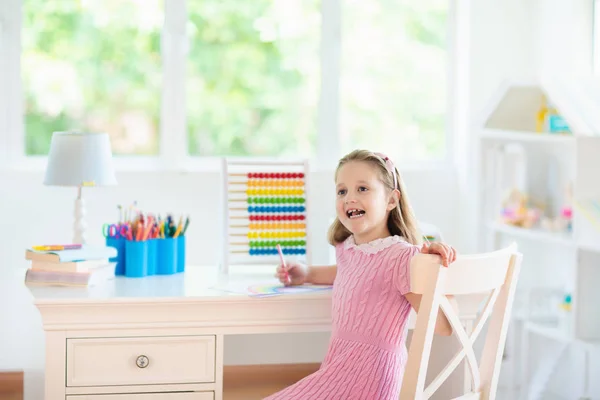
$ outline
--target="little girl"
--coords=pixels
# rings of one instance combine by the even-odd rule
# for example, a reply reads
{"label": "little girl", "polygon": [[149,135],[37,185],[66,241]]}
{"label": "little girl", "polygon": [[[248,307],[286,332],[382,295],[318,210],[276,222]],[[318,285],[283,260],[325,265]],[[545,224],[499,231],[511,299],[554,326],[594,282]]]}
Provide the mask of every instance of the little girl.
{"label": "little girl", "polygon": [[[398,399],[407,356],[406,344],[407,322],[411,307],[418,311],[420,296],[410,292],[410,260],[418,251],[439,254],[445,267],[455,260],[455,252],[452,247],[438,243],[420,246],[421,238],[400,175],[389,158],[381,154],[357,149],[341,159],[335,174],[337,198],[336,203],[336,219],[329,230],[329,242],[335,246],[337,265],[316,267],[290,262],[285,269],[279,265],[276,276],[286,285],[315,284],[333,284],[332,303],[333,327],[328,351],[318,371],[287,388],[270,396],[265,400],[389,400]],[[436,334],[451,335],[451,325],[440,311],[436,325]]]}

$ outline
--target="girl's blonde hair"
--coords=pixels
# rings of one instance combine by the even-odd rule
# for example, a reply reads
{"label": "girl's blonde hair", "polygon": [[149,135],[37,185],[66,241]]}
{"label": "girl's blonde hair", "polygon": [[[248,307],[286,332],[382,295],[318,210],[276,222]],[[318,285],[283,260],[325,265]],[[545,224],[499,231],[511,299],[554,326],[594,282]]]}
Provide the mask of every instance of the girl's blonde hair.
{"label": "girl's blonde hair", "polygon": [[[369,163],[378,169],[380,181],[390,190],[397,189],[400,193],[398,205],[389,212],[387,224],[388,229],[392,235],[398,235],[404,238],[408,242],[415,245],[420,245],[422,241],[422,237],[419,231],[416,219],[409,202],[404,184],[399,173],[389,158],[377,153],[365,150],[355,150],[345,156],[339,161],[335,174],[335,178],[337,181],[337,175],[340,168],[347,163],[357,161]],[[328,237],[329,244],[335,245],[341,243],[348,238],[351,234],[337,217],[329,228]]]}

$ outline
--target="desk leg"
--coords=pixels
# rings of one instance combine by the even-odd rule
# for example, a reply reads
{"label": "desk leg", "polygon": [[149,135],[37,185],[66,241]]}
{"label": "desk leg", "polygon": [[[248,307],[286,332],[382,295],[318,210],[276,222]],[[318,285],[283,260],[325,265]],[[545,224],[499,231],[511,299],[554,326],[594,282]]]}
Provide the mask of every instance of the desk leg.
{"label": "desk leg", "polygon": [[223,374],[224,352],[224,335],[220,334],[216,334],[216,344],[215,367],[215,400],[223,400]]}
{"label": "desk leg", "polygon": [[66,332],[62,331],[47,331],[45,335],[46,339],[45,344],[45,394],[45,400],[65,399],[66,393]]}

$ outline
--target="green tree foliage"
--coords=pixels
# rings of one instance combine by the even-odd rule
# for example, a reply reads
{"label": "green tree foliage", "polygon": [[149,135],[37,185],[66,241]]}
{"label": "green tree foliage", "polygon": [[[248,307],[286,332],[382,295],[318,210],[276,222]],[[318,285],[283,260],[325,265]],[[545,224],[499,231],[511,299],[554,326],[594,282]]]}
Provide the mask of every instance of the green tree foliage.
{"label": "green tree foliage", "polygon": [[343,150],[348,151],[358,147],[384,151],[398,161],[436,159],[444,156],[446,131],[448,57],[447,59],[448,0],[383,0],[372,2],[364,2],[360,0],[345,0],[342,36],[341,124]]}
{"label": "green tree foliage", "polygon": [[115,154],[157,154],[161,77],[160,36],[163,19],[162,2],[148,0],[142,3],[130,0],[90,1],[63,0],[59,1],[25,0],[23,10],[23,36],[22,71],[25,104],[26,154],[48,154],[51,132],[69,130],[106,132],[110,134]]}
{"label": "green tree foliage", "polygon": [[[188,0],[186,83],[187,134],[190,153],[194,155],[274,155],[281,156],[312,155],[315,149],[318,93],[320,89],[319,53],[321,21],[319,0]],[[164,17],[163,0],[24,0],[22,65],[25,105],[26,148],[28,154],[47,154],[51,132],[65,130],[88,130],[109,132],[116,154],[157,154],[162,77],[160,44]],[[437,0],[410,1],[386,0],[373,1],[343,0],[343,10],[341,98],[342,141],[345,149],[360,147],[383,149],[406,158],[440,157],[445,147],[446,93],[447,1]]]}
{"label": "green tree foliage", "polygon": [[313,153],[316,134],[316,112],[318,95],[320,16],[318,3],[310,0],[254,0],[250,1],[188,1],[190,49],[187,66],[187,84],[188,134],[191,154],[207,155],[309,155]]}

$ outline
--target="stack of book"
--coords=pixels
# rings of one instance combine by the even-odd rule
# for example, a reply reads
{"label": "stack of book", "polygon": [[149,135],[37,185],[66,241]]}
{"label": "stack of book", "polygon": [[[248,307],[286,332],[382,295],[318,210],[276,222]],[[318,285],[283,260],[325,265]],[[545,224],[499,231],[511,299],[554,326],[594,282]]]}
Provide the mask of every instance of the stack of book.
{"label": "stack of book", "polygon": [[108,261],[117,255],[117,250],[112,247],[101,247],[86,245],[57,245],[52,246],[36,246],[26,250],[26,259],[31,261],[31,265],[25,276],[25,285],[70,286],[83,287],[90,286],[114,277],[114,265]]}

